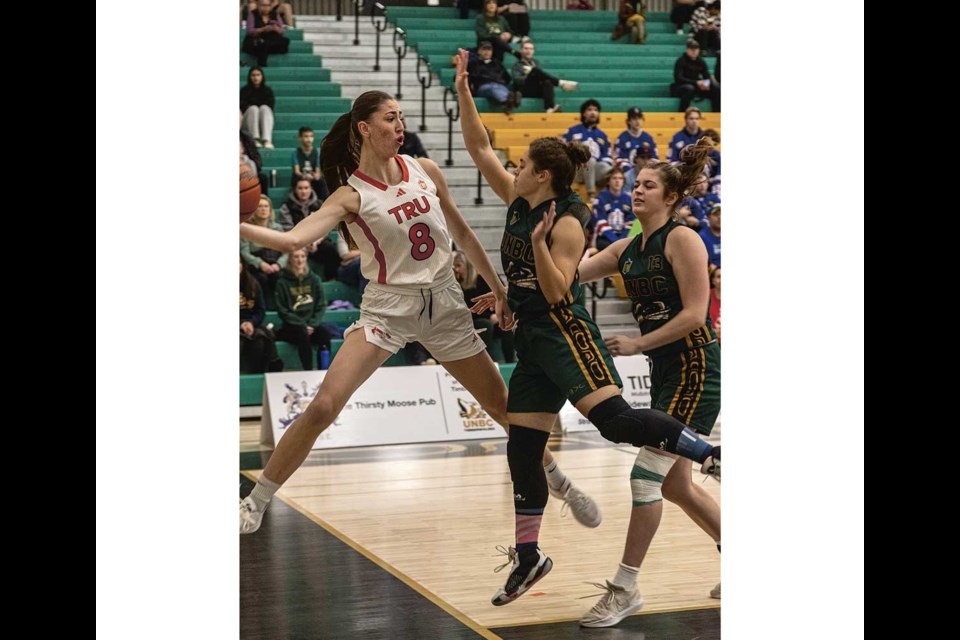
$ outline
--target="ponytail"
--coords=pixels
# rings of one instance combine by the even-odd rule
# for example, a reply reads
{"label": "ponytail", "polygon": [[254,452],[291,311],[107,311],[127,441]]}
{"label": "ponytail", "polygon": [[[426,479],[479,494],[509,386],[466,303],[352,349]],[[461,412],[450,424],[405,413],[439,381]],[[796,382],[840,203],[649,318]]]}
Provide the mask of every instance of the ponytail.
{"label": "ponytail", "polygon": [[[347,185],[347,180],[359,166],[360,155],[362,140],[357,123],[368,120],[384,101],[394,99],[389,94],[379,91],[368,91],[356,98],[350,111],[340,116],[335,122],[321,143],[320,152],[320,169],[331,193],[342,186]],[[351,249],[357,249],[356,244],[352,239],[345,223],[340,223],[338,229]]]}
{"label": "ponytail", "polygon": [[682,201],[693,192],[695,186],[701,182],[707,180],[704,170],[710,155],[714,150],[713,142],[705,135],[696,144],[687,146],[682,149],[680,155],[680,162],[674,164],[653,160],[648,161],[640,167],[657,171],[664,185],[664,196],[675,193],[678,197],[671,210],[671,214],[674,219],[679,219],[677,209]]}

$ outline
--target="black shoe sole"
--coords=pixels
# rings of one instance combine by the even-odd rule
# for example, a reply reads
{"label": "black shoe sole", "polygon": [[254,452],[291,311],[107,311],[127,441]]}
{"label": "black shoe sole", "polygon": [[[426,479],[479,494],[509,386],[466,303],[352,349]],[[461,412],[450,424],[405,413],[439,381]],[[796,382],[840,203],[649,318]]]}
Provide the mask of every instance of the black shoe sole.
{"label": "black shoe sole", "polygon": [[511,603],[516,600],[525,593],[533,586],[549,573],[552,569],[553,564],[551,559],[547,557],[534,579],[527,584],[525,588],[517,592],[516,596],[508,600],[501,602],[491,602],[496,606],[502,606]]}

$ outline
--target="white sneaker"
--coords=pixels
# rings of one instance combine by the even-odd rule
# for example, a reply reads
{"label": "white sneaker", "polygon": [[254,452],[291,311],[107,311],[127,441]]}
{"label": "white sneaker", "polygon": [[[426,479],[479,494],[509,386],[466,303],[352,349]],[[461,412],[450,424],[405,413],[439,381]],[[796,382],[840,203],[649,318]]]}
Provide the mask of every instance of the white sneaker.
{"label": "white sneaker", "polygon": [[578,86],[578,81],[559,80],[559,85],[562,90],[567,92],[571,92],[577,90]]}
{"label": "white sneaker", "polygon": [[721,599],[721,583],[718,583],[710,592],[710,597],[716,599]]}
{"label": "white sneaker", "polygon": [[240,501],[240,509],[239,513],[240,519],[240,534],[247,534],[256,532],[260,527],[263,516],[263,512],[259,511],[254,501],[248,496]]}
{"label": "white sneaker", "polygon": [[683,29],[677,29],[676,32],[677,35],[683,35],[684,33]]}
{"label": "white sneaker", "polygon": [[614,626],[624,618],[642,609],[644,605],[644,601],[637,588],[628,591],[624,588],[607,581],[605,585],[597,583],[590,583],[599,588],[603,589],[608,592],[602,596],[598,603],[581,617],[580,626],[593,628]]}
{"label": "white sneaker", "polygon": [[[703,463],[701,469],[701,473],[714,478],[719,482],[721,481],[721,461],[719,457],[715,457],[711,454]],[[717,452],[719,453],[719,448]]]}
{"label": "white sneaker", "polygon": [[505,548],[498,544],[497,550],[508,557],[507,561],[493,570],[497,572],[512,563],[512,569],[503,588],[499,589],[491,600],[492,604],[496,606],[501,606],[512,602],[528,590],[537,582],[550,572],[552,568],[552,560],[548,557],[538,548],[535,556],[528,557],[526,562],[521,564],[520,555],[514,547]]}
{"label": "white sneaker", "polygon": [[275,148],[273,144],[270,140],[265,140],[263,143],[263,147],[267,149],[273,149]]}
{"label": "white sneaker", "polygon": [[592,498],[580,490],[568,479],[566,490],[558,490],[548,486],[551,496],[563,500],[564,504],[561,508],[561,515],[564,516],[568,507],[578,522],[586,527],[593,528],[598,527],[602,520],[602,516],[598,506]]}

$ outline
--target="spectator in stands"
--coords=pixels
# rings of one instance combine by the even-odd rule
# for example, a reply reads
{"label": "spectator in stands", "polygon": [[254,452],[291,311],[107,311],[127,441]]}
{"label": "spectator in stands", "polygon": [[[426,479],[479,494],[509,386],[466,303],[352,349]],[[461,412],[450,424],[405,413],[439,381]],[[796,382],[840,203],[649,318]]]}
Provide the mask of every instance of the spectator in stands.
{"label": "spectator in stands", "polygon": [[398,155],[409,155],[416,158],[429,158],[429,157],[418,135],[408,128],[405,120],[401,118],[404,124],[404,140],[398,152]]}
{"label": "spectator in stands", "polygon": [[568,129],[562,138],[568,142],[576,141],[583,143],[591,151],[591,158],[577,173],[576,180],[585,184],[588,192],[588,197],[591,201],[596,196],[597,182],[609,173],[613,167],[613,161],[610,154],[610,145],[608,137],[598,126],[601,109],[600,103],[594,99],[588,99],[580,105],[581,125],[577,125]]}
{"label": "spectator in stands", "polygon": [[476,17],[475,29],[478,49],[483,41],[489,42],[493,48],[493,57],[502,67],[503,54],[507,52],[518,56],[509,45],[512,37],[508,23],[498,12],[497,0],[484,0],[484,12]]}
{"label": "spectator in stands", "polygon": [[574,2],[569,3],[566,7],[567,10],[587,10],[591,11],[596,9],[591,3],[586,0],[577,0]]}
{"label": "spectator in stands", "polygon": [[554,87],[558,86],[564,91],[573,91],[577,89],[578,82],[559,79],[543,71],[539,61],[534,58],[535,47],[533,41],[529,39],[521,45],[520,58],[512,67],[513,88],[515,92],[514,101],[516,106],[520,105],[522,97],[542,98],[546,113],[560,112],[561,107],[556,104],[554,96]]}
{"label": "spectator in stands", "polygon": [[645,23],[645,15],[646,7],[642,0],[621,0],[618,12],[618,21],[611,36],[611,40],[619,40],[625,35],[629,35],[631,44],[645,44],[647,35]]}
{"label": "spectator in stands", "polygon": [[312,187],[323,202],[330,194],[329,189],[320,171],[320,155],[319,148],[314,147],[314,130],[308,126],[299,127],[298,135],[300,143],[291,156],[292,171],[291,178],[291,187],[294,187],[300,178],[307,178],[310,182]]}
{"label": "spectator in stands", "polygon": [[643,111],[638,107],[631,107],[626,114],[626,129],[618,137],[614,145],[612,156],[619,168],[623,171],[625,184],[628,190],[632,190],[637,172],[634,167],[635,159],[639,153],[645,158],[659,160],[655,140],[648,132],[643,131],[644,117]]}
{"label": "spectator in stands", "polygon": [[718,344],[721,340],[720,331],[721,305],[721,268],[713,265],[708,265],[710,276],[710,294],[709,313],[717,336]]}
{"label": "spectator in stands", "polygon": [[701,50],[699,43],[695,40],[688,40],[685,53],[678,58],[674,66],[674,81],[671,85],[670,90],[671,96],[680,98],[678,111],[685,112],[693,99],[709,98],[714,112],[720,112],[720,90],[719,85],[711,75],[706,63],[700,55]]}
{"label": "spectator in stands", "polygon": [[700,45],[703,50],[716,52],[720,50],[720,0],[706,0],[705,6],[698,7],[694,12],[690,20],[691,30],[691,35]]}
{"label": "spectator in stands", "polygon": [[240,128],[239,135],[241,151],[241,161],[245,162],[248,160],[253,163],[260,182],[261,190],[261,194],[267,194],[269,184],[265,175],[262,170],[262,161],[255,140],[244,132],[242,127],[243,123],[243,113],[240,111]]}
{"label": "spectator in stands", "polygon": [[530,30],[530,23],[528,10],[523,0],[497,0],[498,8],[498,13],[502,15],[506,20],[510,30],[513,35],[513,41],[523,42],[525,38],[529,36]]}
{"label": "spectator in stands", "polygon": [[486,40],[478,44],[477,57],[468,65],[469,81],[473,95],[485,97],[502,106],[505,113],[509,114],[515,106],[515,93],[511,92],[509,86],[511,82],[510,77],[501,63],[493,58],[494,50],[490,41]]}
{"label": "spectator in stands", "polygon": [[361,270],[361,253],[356,246],[351,247],[342,234],[338,234],[337,248],[340,259],[340,266],[338,269],[336,279],[341,282],[347,285],[358,289],[361,295],[369,281],[363,277]]}
{"label": "spectator in stands", "polygon": [[303,370],[313,370],[311,345],[317,347],[317,362],[320,362],[319,352],[324,349],[330,350],[330,333],[321,324],[326,306],[321,280],[318,276],[310,271],[306,251],[302,249],[289,252],[286,266],[280,273],[276,287],[276,306],[282,323],[276,333],[278,339],[296,345]]}
{"label": "spectator in stands", "polygon": [[668,160],[674,162],[679,161],[680,157],[680,153],[684,147],[694,144],[704,136],[704,132],[699,126],[702,116],[700,109],[693,107],[688,107],[685,111],[685,127],[676,133],[671,140],[667,156]]}
{"label": "spectator in stands", "polygon": [[267,66],[267,59],[269,54],[286,54],[289,48],[289,39],[283,35],[284,31],[283,21],[278,17],[278,10],[272,7],[271,0],[258,0],[257,11],[252,12],[247,16],[246,36],[242,45],[242,51],[257,58],[257,65],[262,68]]}
{"label": "spectator in stands", "polygon": [[[493,358],[492,348],[496,340],[500,339],[505,362],[513,362],[515,358],[513,343],[513,331],[500,331],[498,316],[491,308],[479,313],[473,313],[473,324]],[[473,299],[489,292],[490,288],[473,266],[462,251],[456,250],[453,254],[453,270],[457,281],[461,287],[464,299],[468,307],[474,306]]]}
{"label": "spectator in stands", "polygon": [[689,23],[692,16],[698,5],[702,4],[702,0],[674,0],[672,10],[670,16],[670,21],[676,25],[676,34],[681,35],[684,33],[684,27]]}
{"label": "spectator in stands", "polygon": [[269,371],[282,371],[282,362],[278,359],[273,334],[262,325],[265,317],[265,309],[262,290],[259,284],[244,267],[244,261],[242,257],[239,262],[239,339],[240,374],[257,374]]}
{"label": "spectator in stands", "polygon": [[275,96],[272,90],[266,83],[262,68],[252,67],[248,73],[247,83],[240,91],[240,110],[243,115],[241,129],[246,133],[256,142],[257,146],[273,149],[272,138],[274,123]]}
{"label": "spectator in stands", "polygon": [[713,206],[719,204],[720,200],[718,196],[709,192],[710,183],[705,173],[704,178],[694,184],[690,195],[682,200],[676,209],[681,221],[698,232],[707,225],[706,216]]}
{"label": "spectator in stands", "polygon": [[624,172],[619,168],[613,168],[608,175],[608,187],[600,192],[593,202],[592,212],[596,222],[596,247],[599,252],[619,239],[626,238],[635,219],[633,211],[632,192],[624,191]]}
{"label": "spectator in stands", "polygon": [[[280,2],[277,0],[271,0],[271,11],[275,11],[280,16],[287,27],[293,27],[293,12],[291,4],[287,2]],[[242,3],[241,12],[241,22],[245,23],[249,14],[257,10],[257,4],[256,0],[249,0],[246,2]]]}
{"label": "spectator in stands", "polygon": [[[309,180],[305,177],[299,179],[289,193],[279,212],[278,221],[282,228],[288,231],[303,219],[321,207],[325,197],[321,198],[313,189]],[[337,271],[340,265],[340,260],[336,246],[329,239],[325,238],[319,241],[307,245],[306,249],[309,259],[321,269],[324,280],[332,280],[336,278]]]}
{"label": "spectator in stands", "polygon": [[[280,270],[287,264],[287,256],[273,249],[257,244],[245,239],[240,239],[240,253],[246,265],[247,269],[257,280],[263,290],[267,308],[271,310],[275,309],[274,298],[275,284]],[[270,198],[261,194],[259,206],[250,219],[243,223],[264,227],[282,232],[283,228],[275,221],[275,213]]]}
{"label": "spectator in stands", "polygon": [[704,228],[700,230],[700,236],[706,246],[709,263],[717,267],[721,267],[721,246],[720,242],[721,212],[721,206],[718,204],[713,206],[706,217],[707,223]]}

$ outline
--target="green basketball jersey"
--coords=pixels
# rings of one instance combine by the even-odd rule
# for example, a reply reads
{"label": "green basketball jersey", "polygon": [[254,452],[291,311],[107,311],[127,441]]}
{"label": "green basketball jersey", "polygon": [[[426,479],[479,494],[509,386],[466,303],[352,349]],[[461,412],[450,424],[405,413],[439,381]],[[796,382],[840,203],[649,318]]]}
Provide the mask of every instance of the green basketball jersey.
{"label": "green basketball jersey", "polygon": [[[677,280],[664,252],[668,234],[681,224],[671,219],[667,224],[652,233],[642,253],[640,249],[644,234],[637,235],[626,247],[619,259],[619,270],[623,277],[626,291],[632,302],[632,312],[643,334],[652,332],[680,313],[683,307]],[[708,307],[705,323],[683,338],[644,353],[650,357],[689,350],[716,341],[716,336],[711,326]]]}
{"label": "green basketball jersey", "polygon": [[[508,281],[508,300],[511,308],[519,318],[529,318],[544,314],[551,308],[541,292],[537,278],[531,235],[534,229],[549,209],[552,200],[548,200],[531,211],[527,200],[518,197],[508,208],[506,223],[500,249],[503,269]],[[588,224],[591,214],[590,210],[574,191],[556,198],[557,220],[566,215],[574,215],[583,229]],[[569,306],[580,296],[581,288],[576,275],[567,294],[557,307]],[[546,244],[551,245],[551,237],[548,232]]]}

